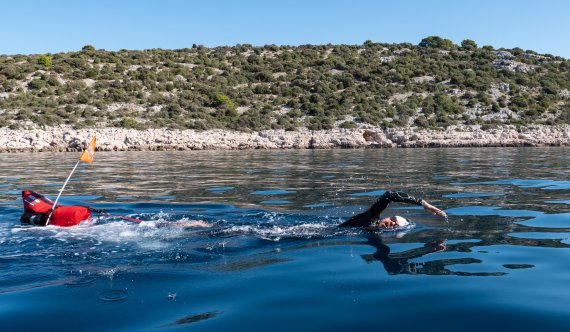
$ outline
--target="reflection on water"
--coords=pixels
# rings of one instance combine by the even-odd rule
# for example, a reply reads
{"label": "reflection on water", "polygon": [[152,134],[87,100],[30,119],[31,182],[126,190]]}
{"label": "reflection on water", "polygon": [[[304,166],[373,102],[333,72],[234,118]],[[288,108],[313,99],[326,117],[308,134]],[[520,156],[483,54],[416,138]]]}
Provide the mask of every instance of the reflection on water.
{"label": "reflection on water", "polygon": [[167,325],[165,325],[165,327],[177,325],[181,325],[193,323],[212,318],[218,315],[220,313],[216,312],[208,312],[204,313],[191,315],[175,321],[174,323]]}
{"label": "reflection on water", "polygon": [[[566,323],[570,310],[558,304],[570,301],[570,293],[563,291],[570,279],[567,263],[570,244],[569,175],[570,148],[476,148],[472,149],[285,151],[211,151],[98,153],[93,164],[81,164],[61,200],[62,204],[81,204],[144,220],[140,225],[107,216],[96,217],[92,223],[73,228],[36,228],[19,226],[22,188],[31,188],[54,198],[78,156],[74,153],[0,154],[0,309],[0,323],[12,329],[60,328],[62,323],[45,317],[34,322],[22,318],[38,304],[48,315],[71,304],[80,305],[92,314],[110,314],[102,304],[120,306],[123,315],[114,316],[115,327],[104,321],[94,322],[91,328],[137,330],[190,324],[213,330],[237,329],[343,329],[376,326],[379,307],[393,318],[406,319],[400,310],[434,323],[428,330],[446,326],[459,327],[468,317],[466,313],[495,309],[497,324],[510,322],[511,326],[558,328]],[[402,215],[412,221],[413,228],[374,232],[358,229],[342,229],[335,227],[353,213],[360,212],[387,189],[401,190],[426,199],[449,212],[449,221],[424,213],[421,207],[393,204],[386,213]],[[437,297],[447,300],[438,306],[454,313],[453,318],[437,316],[426,303]],[[79,317],[65,327],[83,329],[88,318]],[[136,315],[148,305],[158,308],[156,314]],[[312,326],[313,318],[325,315],[331,319]],[[491,328],[482,321],[466,329]],[[52,308],[53,292],[60,292],[65,289]],[[509,320],[515,313],[519,319],[515,325]],[[399,328],[385,320],[385,328]],[[288,317],[305,317],[294,321]]]}

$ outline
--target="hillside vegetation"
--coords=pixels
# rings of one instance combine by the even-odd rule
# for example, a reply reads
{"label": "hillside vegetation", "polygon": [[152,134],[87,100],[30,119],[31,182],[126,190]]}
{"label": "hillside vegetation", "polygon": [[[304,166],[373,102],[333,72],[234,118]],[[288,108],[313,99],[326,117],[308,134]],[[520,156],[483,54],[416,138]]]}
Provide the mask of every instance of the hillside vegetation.
{"label": "hillside vegetation", "polygon": [[55,54],[0,56],[0,127],[31,128],[68,124],[77,128],[100,127],[204,129],[221,128],[240,130],[284,129],[292,131],[305,126],[310,129],[353,128],[367,124],[384,128],[395,127],[445,128],[451,125],[478,124],[487,129],[501,124],[524,125],[537,123],[551,125],[570,123],[570,61],[560,57],[540,54],[516,48],[496,50],[489,46],[479,47],[474,41],[465,40],[459,46],[441,37],[427,37],[418,44],[384,44],[367,41],[362,45],[238,46],[209,48],[195,45],[189,49],[169,50],[155,49],[139,51],[123,50],[115,52],[96,49],[88,44],[81,51]]}

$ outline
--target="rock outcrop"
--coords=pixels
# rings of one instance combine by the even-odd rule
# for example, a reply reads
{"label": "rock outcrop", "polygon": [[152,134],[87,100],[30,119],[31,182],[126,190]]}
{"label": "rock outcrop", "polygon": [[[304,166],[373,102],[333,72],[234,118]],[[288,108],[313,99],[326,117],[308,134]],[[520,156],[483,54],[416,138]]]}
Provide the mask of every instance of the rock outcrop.
{"label": "rock outcrop", "polygon": [[43,130],[13,130],[6,128],[0,128],[0,152],[71,151],[81,150],[86,142],[93,136],[97,135],[97,150],[104,151],[149,150],[189,150],[240,149],[321,149],[344,148],[387,148],[402,147],[406,148],[451,147],[518,146],[570,146],[570,125],[552,126],[535,125],[518,129],[512,126],[505,126],[489,130],[483,130],[476,126],[451,127],[444,131],[411,128],[383,129],[371,127],[366,127],[355,129],[337,129],[318,131],[303,130],[297,131],[271,130],[250,133],[221,130],[202,131],[157,129],[139,130],[116,128],[96,128],[76,130],[70,127],[55,127]]}

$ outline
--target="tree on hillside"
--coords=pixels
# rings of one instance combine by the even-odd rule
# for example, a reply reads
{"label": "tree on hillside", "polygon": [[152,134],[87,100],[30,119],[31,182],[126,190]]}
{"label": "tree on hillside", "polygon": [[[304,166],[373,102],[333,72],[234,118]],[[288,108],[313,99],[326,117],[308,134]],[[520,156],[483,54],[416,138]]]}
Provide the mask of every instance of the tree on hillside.
{"label": "tree on hillside", "polygon": [[96,50],[94,46],[90,45],[85,45],[82,49],[82,51],[94,51]]}
{"label": "tree on hillside", "polygon": [[442,38],[438,36],[430,36],[423,39],[422,40],[419,44],[420,47],[433,48],[448,50],[455,48],[456,45],[450,40],[448,39]]}
{"label": "tree on hillside", "polygon": [[466,39],[461,42],[461,47],[465,49],[470,50],[477,49],[478,46],[477,46],[476,42],[470,39]]}

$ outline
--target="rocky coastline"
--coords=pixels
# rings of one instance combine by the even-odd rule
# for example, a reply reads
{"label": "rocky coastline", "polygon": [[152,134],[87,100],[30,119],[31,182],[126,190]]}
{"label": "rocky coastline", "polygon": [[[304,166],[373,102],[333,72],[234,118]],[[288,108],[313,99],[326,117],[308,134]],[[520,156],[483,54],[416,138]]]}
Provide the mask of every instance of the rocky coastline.
{"label": "rocky coastline", "polygon": [[535,125],[524,127],[504,126],[483,131],[479,126],[463,126],[451,127],[443,131],[413,128],[396,128],[384,129],[372,127],[363,127],[355,129],[337,129],[318,131],[303,130],[295,131],[273,130],[246,133],[226,130],[212,130],[204,131],[157,129],[139,130],[109,127],[103,128],[76,129],[64,126],[45,129],[19,130],[0,128],[0,153],[31,152],[57,152],[82,150],[83,146],[92,136],[97,135],[97,151],[153,151],[176,150],[228,150],[251,149],[323,149],[346,148],[420,148],[443,147],[496,147],[507,146],[511,147],[526,146],[570,146],[570,125],[552,126]]}

